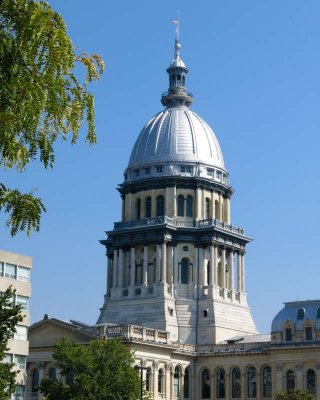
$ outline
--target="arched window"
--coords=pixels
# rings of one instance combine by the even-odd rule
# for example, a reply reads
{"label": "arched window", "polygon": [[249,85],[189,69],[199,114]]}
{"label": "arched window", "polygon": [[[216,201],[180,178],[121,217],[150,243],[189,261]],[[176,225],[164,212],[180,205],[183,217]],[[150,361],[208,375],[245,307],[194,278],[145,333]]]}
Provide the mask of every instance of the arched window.
{"label": "arched window", "polygon": [[215,200],[215,219],[221,220],[220,219],[220,209],[218,200]]}
{"label": "arched window", "polygon": [[151,218],[151,197],[147,197],[146,202],[146,208],[145,212],[146,210],[145,217],[147,218]]}
{"label": "arched window", "polygon": [[225,398],[225,372],[223,368],[219,368],[216,373],[216,397],[220,399]]}
{"label": "arched window", "polygon": [[50,368],[49,373],[48,375],[50,379],[55,380],[57,379],[56,372],[56,368],[52,367],[54,368]]}
{"label": "arched window", "polygon": [[185,86],[185,77],[183,74],[182,79],[182,86]]}
{"label": "arched window", "polygon": [[301,308],[299,310],[298,308],[297,315],[297,320],[303,320],[305,315],[305,309]]}
{"label": "arched window", "polygon": [[201,387],[202,399],[210,399],[210,373],[208,369],[204,369],[206,370],[203,370],[202,375]]}
{"label": "arched window", "polygon": [[178,86],[181,86],[181,76],[179,73],[177,76],[177,82]]}
{"label": "arched window", "polygon": [[238,368],[233,368],[232,373],[232,398],[241,398],[241,378],[240,369]]}
{"label": "arched window", "polygon": [[34,369],[32,373],[32,392],[36,392],[38,391],[39,383],[39,371],[38,369]]}
{"label": "arched window", "polygon": [[179,398],[180,394],[180,371],[179,367],[176,367],[174,373],[174,397]]}
{"label": "arched window", "polygon": [[320,317],[320,306],[317,310],[317,319],[319,319]]}
{"label": "arched window", "polygon": [[139,197],[136,202],[136,218],[139,220],[141,217],[141,200]]}
{"label": "arched window", "polygon": [[189,282],[189,259],[187,258],[183,258],[181,261],[181,283],[186,284],[190,283]]}
{"label": "arched window", "polygon": [[250,398],[254,398],[257,396],[256,389],[256,370],[254,367],[250,367],[247,371],[247,397]]}
{"label": "arched window", "polygon": [[204,217],[205,219],[209,219],[210,217],[210,200],[211,199],[207,198],[205,200],[205,213]]}
{"label": "arched window", "polygon": [[147,368],[146,372],[145,381],[145,390],[149,392],[151,391],[151,372],[150,368]]}
{"label": "arched window", "polygon": [[178,198],[178,216],[182,216],[183,218],[184,214],[184,199],[183,195],[179,195]]}
{"label": "arched window", "polygon": [[164,196],[160,195],[157,198],[157,216],[164,216]]}
{"label": "arched window", "polygon": [[293,371],[291,370],[290,369],[287,373],[287,391],[294,390],[295,388],[295,376]]}
{"label": "arched window", "polygon": [[163,393],[164,391],[164,373],[163,369],[160,368],[158,372],[158,393]]}
{"label": "arched window", "polygon": [[309,394],[310,394],[314,395],[316,391],[315,390],[316,386],[315,381],[315,371],[311,369],[310,368],[307,372],[306,381],[306,388]]}
{"label": "arched window", "polygon": [[187,368],[185,369],[184,378],[184,397],[185,399],[189,399],[190,387],[190,377],[189,368]]}
{"label": "arched window", "polygon": [[270,366],[266,366],[263,370],[263,397],[272,397],[272,379],[271,368]]}
{"label": "arched window", "polygon": [[193,203],[192,196],[190,195],[187,196],[186,205],[186,216],[189,217],[193,217]]}
{"label": "arched window", "polygon": [[222,271],[221,262],[219,262],[218,265],[218,278],[217,276],[218,280],[217,278],[218,282],[218,286],[220,286],[221,288],[222,284]]}

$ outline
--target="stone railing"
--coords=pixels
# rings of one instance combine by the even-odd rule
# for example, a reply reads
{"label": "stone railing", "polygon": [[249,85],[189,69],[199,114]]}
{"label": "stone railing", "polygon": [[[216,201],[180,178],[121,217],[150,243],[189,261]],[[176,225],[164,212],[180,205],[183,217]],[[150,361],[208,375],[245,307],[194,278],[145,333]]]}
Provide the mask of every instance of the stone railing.
{"label": "stone railing", "polygon": [[129,340],[131,339],[148,341],[153,342],[166,344],[170,342],[170,333],[168,332],[129,324],[127,325],[98,325],[97,328],[98,334],[102,337],[113,338],[117,337],[122,338]]}
{"label": "stone railing", "polygon": [[123,222],[114,222],[114,230],[120,230],[151,226],[163,225],[164,224],[178,228],[183,227],[194,227],[198,228],[215,227],[234,233],[238,235],[244,235],[244,229],[239,227],[234,226],[220,221],[216,219],[205,219],[196,221],[195,219],[191,218],[182,219],[180,218],[172,218],[165,216],[150,218],[146,218],[138,220]]}
{"label": "stone railing", "polygon": [[270,342],[259,342],[243,343],[239,342],[225,344],[207,345],[201,345],[197,346],[197,351],[199,354],[216,353],[228,353],[232,352],[261,351],[268,349],[270,346]]}

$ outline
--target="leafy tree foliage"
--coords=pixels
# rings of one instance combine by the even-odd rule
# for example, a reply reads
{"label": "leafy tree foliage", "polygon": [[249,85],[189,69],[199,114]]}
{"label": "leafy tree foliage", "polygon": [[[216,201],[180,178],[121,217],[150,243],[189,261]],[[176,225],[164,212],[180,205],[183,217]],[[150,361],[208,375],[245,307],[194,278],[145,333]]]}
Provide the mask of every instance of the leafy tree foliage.
{"label": "leafy tree foliage", "polygon": [[276,395],[276,400],[310,400],[314,399],[314,396],[310,394],[306,391],[305,390],[295,389],[296,390],[291,390],[288,392],[277,392]]}
{"label": "leafy tree foliage", "polygon": [[138,375],[132,366],[133,358],[129,350],[117,339],[108,340],[102,339],[93,340],[89,345],[85,345],[67,341],[65,338],[54,345],[53,357],[58,367],[63,375],[71,374],[72,378],[72,384],[68,385],[48,378],[43,379],[40,385],[40,390],[45,396],[46,400],[134,400],[139,399],[140,393],[140,380]]}
{"label": "leafy tree foliage", "polygon": [[[0,297],[0,361],[4,359],[5,352],[8,350],[8,342],[16,331],[16,325],[24,319],[21,312],[21,305],[13,305],[13,298],[15,295],[15,291],[10,286]],[[16,385],[15,380],[17,372],[12,369],[13,365],[0,362],[0,398],[3,400],[9,400],[16,389]]]}
{"label": "leafy tree foliage", "polygon": [[[69,136],[72,144],[76,143],[80,128],[86,118],[88,128],[86,139],[91,145],[96,143],[94,120],[94,98],[87,88],[88,83],[99,78],[104,69],[104,63],[98,55],[84,53],[77,55],[67,33],[65,24],[61,16],[44,1],[28,0],[0,0],[0,167],[4,169],[16,169],[22,172],[31,161],[38,159],[45,168],[52,167],[54,163],[54,144],[58,137],[65,139]],[[34,192],[22,193],[16,189],[11,189],[0,183],[0,210],[9,215],[6,223],[14,236],[18,231],[26,231],[29,235],[32,230],[39,230],[41,213],[46,211],[41,199],[34,196]],[[76,62],[84,67],[86,77],[80,82],[75,73]]]}

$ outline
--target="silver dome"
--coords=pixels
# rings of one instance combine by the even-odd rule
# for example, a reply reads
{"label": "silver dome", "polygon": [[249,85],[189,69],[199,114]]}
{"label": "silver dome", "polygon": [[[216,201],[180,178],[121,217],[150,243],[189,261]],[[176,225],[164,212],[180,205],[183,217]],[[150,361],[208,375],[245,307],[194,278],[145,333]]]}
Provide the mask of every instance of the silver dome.
{"label": "silver dome", "polygon": [[216,137],[206,122],[187,107],[178,107],[168,108],[157,114],[148,122],[142,130],[133,148],[128,166],[128,168],[135,168],[144,166],[154,163],[199,163],[209,167],[217,168],[225,171],[223,157],[220,146]]}
{"label": "silver dome", "polygon": [[[292,322],[297,330],[303,330],[303,327],[305,320],[311,320],[315,321],[315,324],[318,330],[320,327],[320,320],[317,316],[318,309],[320,308],[320,300],[308,300],[306,301],[300,301],[290,302],[284,303],[285,307],[275,316],[272,322],[271,332],[274,333],[283,331],[284,324],[288,321]],[[304,310],[304,318],[299,320],[297,316],[299,308]]]}

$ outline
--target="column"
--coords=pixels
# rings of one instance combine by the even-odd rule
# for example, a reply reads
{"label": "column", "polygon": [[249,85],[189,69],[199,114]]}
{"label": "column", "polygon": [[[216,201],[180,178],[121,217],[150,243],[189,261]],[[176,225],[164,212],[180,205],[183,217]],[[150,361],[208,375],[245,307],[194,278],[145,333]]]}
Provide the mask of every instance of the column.
{"label": "column", "polygon": [[166,367],[166,374],[165,387],[166,399],[169,400],[171,399],[171,368],[168,364]]}
{"label": "column", "polygon": [[169,205],[173,203],[173,199],[170,199],[170,191],[171,189],[167,187],[165,189],[165,216],[169,216],[171,214],[169,209]]}
{"label": "column", "polygon": [[241,288],[244,293],[245,291],[245,253],[242,253],[241,258]]}
{"label": "column", "polygon": [[261,382],[261,378],[260,367],[257,367],[256,370],[256,398],[258,399],[262,398],[262,393]]}
{"label": "column", "polygon": [[229,273],[229,289],[232,290],[234,289],[234,253],[232,249],[229,254],[229,260],[228,258],[229,264],[229,269],[228,267]]}
{"label": "column", "polygon": [[[39,372],[39,385],[44,377],[44,375],[46,364],[46,362],[38,362],[37,365]],[[40,391],[37,394],[37,400],[42,400],[43,398],[43,396]]]}
{"label": "column", "polygon": [[240,252],[237,252],[237,291],[240,292],[241,290],[241,257]]}
{"label": "column", "polygon": [[174,186],[173,189],[173,200],[172,198],[173,202],[173,217],[177,217],[177,197],[176,186]]}
{"label": "column", "polygon": [[136,267],[135,256],[135,247],[131,247],[130,250],[130,286],[133,288],[135,285],[135,272]]}
{"label": "column", "polygon": [[202,206],[201,215],[201,219],[204,219],[205,217],[205,200],[206,196],[205,195],[205,191],[203,187],[202,192]]}
{"label": "column", "polygon": [[221,285],[223,289],[224,288],[226,287],[226,254],[226,250],[223,246],[222,250],[221,265],[221,273],[222,281]]}
{"label": "column", "polygon": [[113,288],[117,287],[117,282],[118,264],[118,250],[115,249],[114,251],[113,260]]}
{"label": "column", "polygon": [[210,399],[213,400],[215,399],[215,392],[216,394],[215,385],[215,380],[214,378],[215,376],[210,369]]}
{"label": "column", "polygon": [[161,247],[158,243],[156,246],[156,282],[159,282],[161,279]]}
{"label": "column", "polygon": [[203,266],[204,262],[204,249],[201,247],[199,247],[199,260],[198,264],[199,268],[199,283],[202,287],[204,284],[204,270]]}
{"label": "column", "polygon": [[176,247],[172,242],[171,255],[172,270],[173,276],[173,283],[175,284],[181,281],[181,276],[178,269],[179,267],[177,262],[176,261]]}
{"label": "column", "polygon": [[158,363],[154,362],[153,365],[153,396],[153,400],[157,400],[158,398]]}
{"label": "column", "polygon": [[119,251],[119,257],[118,261],[119,265],[118,264],[119,274],[118,279],[119,283],[119,287],[123,287],[124,269],[124,253],[122,248],[120,248]]}
{"label": "column", "polygon": [[229,372],[225,371],[225,399],[231,399],[231,395],[230,391],[231,387],[230,382],[230,376]]}
{"label": "column", "polygon": [[209,281],[209,286],[211,286],[214,284],[215,274],[215,270],[214,272],[215,266],[215,257],[214,251],[215,253],[214,245],[211,245],[210,248],[210,262]]}
{"label": "column", "polygon": [[285,390],[284,389],[283,384],[283,364],[277,364],[276,367],[276,380],[275,384],[276,392]]}
{"label": "column", "polygon": [[223,199],[221,194],[219,194],[219,207],[220,221],[221,221],[225,220],[223,218]]}
{"label": "column", "polygon": [[112,278],[111,276],[112,260],[111,255],[107,255],[107,267],[106,282],[106,286],[107,294],[111,293],[110,292],[111,286],[111,282]]}
{"label": "column", "polygon": [[296,365],[296,388],[299,389],[303,390],[303,363],[300,363]]}
{"label": "column", "polygon": [[148,281],[148,246],[146,245],[144,246],[143,261],[143,285],[146,286]]}
{"label": "column", "polygon": [[214,284],[217,285],[218,283],[218,246],[216,245],[214,245],[214,276]]}
{"label": "column", "polygon": [[161,252],[162,253],[161,256],[161,282],[165,283],[167,282],[166,265],[166,242],[164,242],[161,247],[162,247]]}
{"label": "column", "polygon": [[246,373],[242,371],[240,372],[241,376],[241,399],[245,400],[247,397],[246,398],[247,393],[246,395],[247,390],[246,385]]}
{"label": "column", "polygon": [[155,191],[153,188],[151,191],[151,218],[157,217],[156,216],[156,200]]}
{"label": "column", "polygon": [[226,221],[229,225],[231,221],[230,201],[230,198],[227,198],[225,202],[227,209],[227,219]]}

